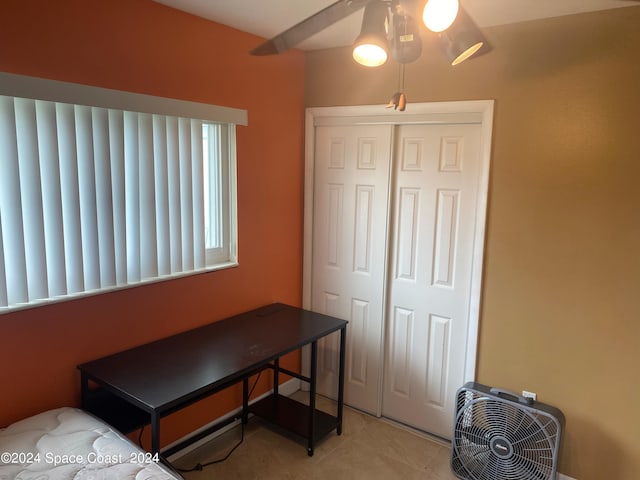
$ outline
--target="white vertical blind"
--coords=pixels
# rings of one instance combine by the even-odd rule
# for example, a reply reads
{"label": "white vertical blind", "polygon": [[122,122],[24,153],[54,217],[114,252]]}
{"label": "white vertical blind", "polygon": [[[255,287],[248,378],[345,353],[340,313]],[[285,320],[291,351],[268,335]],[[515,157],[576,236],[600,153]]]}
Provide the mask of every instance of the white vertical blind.
{"label": "white vertical blind", "polygon": [[125,245],[127,264],[127,282],[134,283],[141,280],[140,259],[140,213],[139,186],[138,151],[138,128],[137,115],[132,112],[124,112],[124,156],[125,178],[125,223],[126,241]]}
{"label": "white vertical blind", "polygon": [[29,297],[27,282],[27,276],[21,194],[19,178],[19,168],[16,129],[16,118],[13,98],[0,97],[0,173],[0,214],[2,218],[2,224],[3,250],[12,254],[4,256],[5,270],[3,286],[7,293],[7,304],[14,304],[28,301]]}
{"label": "white vertical blind", "polygon": [[22,223],[25,245],[24,244],[27,286],[29,297],[46,298],[48,294],[46,269],[41,269],[45,263],[44,218],[42,196],[36,127],[35,102],[23,99],[16,99],[15,105],[16,138],[18,158],[18,168],[19,178],[14,180],[20,184],[20,194],[23,214]]}
{"label": "white vertical blind", "polygon": [[192,270],[194,267],[194,256],[193,249],[187,248],[183,248],[187,245],[193,245],[193,203],[192,188],[193,182],[191,177],[192,173],[191,160],[191,124],[189,119],[180,118],[178,123],[179,175],[180,180],[179,189],[181,226],[180,229],[182,236],[181,242],[183,246],[182,251],[182,268],[186,270]]}
{"label": "white vertical blind", "polygon": [[73,294],[126,285],[159,277],[194,271],[207,267],[205,237],[205,183],[203,163],[203,121],[187,118],[5,96],[0,97],[0,308]]}
{"label": "white vertical blind", "polygon": [[[209,225],[219,225],[222,221],[222,207],[223,189],[222,185],[223,181],[222,167],[222,163],[216,163],[204,162],[209,167],[205,172],[208,177],[209,183],[213,187],[206,193],[210,196],[204,204],[209,207],[207,213],[210,216]],[[222,155],[220,136],[220,125],[208,125],[207,132],[208,157],[218,157]],[[223,243],[223,233],[222,229],[216,229],[206,232],[207,247],[218,249],[222,247]]]}
{"label": "white vertical blind", "polygon": [[178,133],[178,119],[170,116],[167,120],[167,141],[168,187],[169,213],[170,239],[171,252],[170,257],[172,271],[179,271],[183,269],[182,254],[182,236],[181,231],[182,225],[181,216],[182,212],[180,198],[180,171]]}
{"label": "white vertical blind", "polygon": [[115,265],[115,283],[119,285],[126,284],[128,278],[127,271],[126,244],[126,214],[125,191],[124,134],[124,112],[117,110],[109,110],[108,114],[109,122],[109,136],[110,168],[112,183],[113,221],[113,233]]}
{"label": "white vertical blind", "polygon": [[193,190],[193,231],[194,253],[194,267],[198,269],[204,267],[206,263],[205,246],[205,226],[204,203],[204,173],[203,162],[203,131],[202,122],[197,120],[191,120],[191,150],[192,170],[191,174]]}
{"label": "white vertical blind", "polygon": [[116,285],[116,279],[113,210],[112,186],[110,157],[109,126],[108,111],[102,108],[92,108],[94,151],[97,220],[100,281],[100,286],[109,286]]}
{"label": "white vertical blind", "polygon": [[[8,305],[8,299],[6,286],[6,282],[0,282],[0,305]],[[4,256],[0,254],[0,278],[6,278]],[[2,231],[2,216],[0,213],[0,252],[4,251],[3,250],[3,242],[1,233]]]}
{"label": "white vertical blind", "polygon": [[60,170],[60,193],[62,200],[63,221],[62,226],[65,250],[66,289],[68,294],[73,294],[85,291],[82,242],[80,220],[79,188],[78,183],[78,159],[76,151],[75,115],[73,105],[63,104],[56,104],[56,111],[57,128],[56,132],[58,139]]}
{"label": "white vertical blind", "polygon": [[156,205],[156,219],[158,271],[158,275],[167,275],[171,272],[170,251],[169,203],[168,175],[167,152],[167,138],[166,117],[157,115],[153,115],[153,122],[154,169],[155,179],[154,177],[156,197],[155,199]]}
{"label": "white vertical blind", "polygon": [[64,238],[61,226],[63,221],[61,192],[60,191],[60,164],[58,154],[58,140],[55,128],[48,128],[49,125],[56,125],[56,114],[55,105],[50,102],[44,102],[36,101],[36,126],[42,186],[42,196],[44,228],[48,286],[49,296],[59,296],[67,293],[67,287],[65,263]]}
{"label": "white vertical blind", "polygon": [[153,124],[151,115],[145,114],[138,114],[138,137],[139,141],[138,146],[139,150],[138,154],[140,214],[140,266],[141,278],[149,278],[157,276],[158,270],[156,221],[155,184],[153,153]]}
{"label": "white vertical blind", "polygon": [[100,286],[100,274],[98,240],[96,190],[94,156],[94,149],[91,107],[75,105],[76,138],[80,215],[80,228],[85,291],[97,290]]}

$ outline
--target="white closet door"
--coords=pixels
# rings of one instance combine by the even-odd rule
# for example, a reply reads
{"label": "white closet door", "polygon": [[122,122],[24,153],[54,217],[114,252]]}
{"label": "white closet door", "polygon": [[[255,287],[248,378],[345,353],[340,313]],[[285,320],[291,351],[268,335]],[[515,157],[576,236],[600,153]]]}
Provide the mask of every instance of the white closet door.
{"label": "white closet door", "polygon": [[[313,257],[311,305],[312,310],[348,320],[347,351],[345,378],[345,402],[368,412],[379,414],[381,369],[382,365],[385,268],[387,255],[387,225],[388,185],[390,169],[392,126],[321,126],[316,128],[315,156]],[[318,358],[318,392],[336,398],[337,392],[339,338],[337,334],[319,341]]]}
{"label": "white closet door", "polygon": [[477,194],[480,174],[480,125],[408,125],[398,127],[397,133],[393,201],[392,260],[389,274],[386,337],[386,352],[383,400],[383,415],[401,422],[446,438],[451,436],[455,392],[464,382],[465,355],[467,339]]}

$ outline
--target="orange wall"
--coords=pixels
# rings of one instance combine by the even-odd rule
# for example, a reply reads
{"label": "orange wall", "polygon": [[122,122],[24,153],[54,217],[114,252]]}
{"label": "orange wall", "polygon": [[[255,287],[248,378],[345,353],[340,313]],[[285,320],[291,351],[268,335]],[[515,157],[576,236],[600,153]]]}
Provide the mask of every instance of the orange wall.
{"label": "orange wall", "polygon": [[[48,408],[79,404],[79,375],[75,367],[79,363],[210,322],[275,300],[300,305],[301,289],[303,166],[303,55],[298,51],[275,57],[251,57],[246,53],[262,39],[146,0],[3,0],[0,4],[0,70],[15,73],[247,109],[250,126],[237,128],[238,172],[239,267],[16,312],[0,316],[0,426]],[[240,404],[238,389],[221,393],[163,421],[163,444],[172,441]],[[298,368],[299,353],[287,357],[288,368]]]}

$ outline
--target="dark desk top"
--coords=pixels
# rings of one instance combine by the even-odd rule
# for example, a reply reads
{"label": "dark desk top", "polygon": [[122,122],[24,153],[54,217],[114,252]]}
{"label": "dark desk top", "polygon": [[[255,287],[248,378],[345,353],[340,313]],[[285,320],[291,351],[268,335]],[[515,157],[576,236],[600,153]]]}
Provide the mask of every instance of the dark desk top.
{"label": "dark desk top", "polygon": [[201,327],[83,364],[77,367],[90,378],[119,392],[149,411],[163,412],[208,392],[231,385],[248,373],[281,356],[346,326],[347,321],[282,304],[276,303]]}

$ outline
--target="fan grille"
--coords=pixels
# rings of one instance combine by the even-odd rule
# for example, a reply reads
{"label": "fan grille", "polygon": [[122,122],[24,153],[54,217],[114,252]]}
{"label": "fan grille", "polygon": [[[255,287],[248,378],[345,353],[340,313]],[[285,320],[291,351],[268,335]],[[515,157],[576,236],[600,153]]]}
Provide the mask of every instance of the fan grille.
{"label": "fan grille", "polygon": [[478,392],[461,389],[458,394],[457,409],[453,434],[452,469],[459,478],[475,480],[555,480],[557,450],[560,434],[560,425],[556,418],[544,412],[495,397],[484,395]]}

